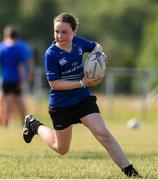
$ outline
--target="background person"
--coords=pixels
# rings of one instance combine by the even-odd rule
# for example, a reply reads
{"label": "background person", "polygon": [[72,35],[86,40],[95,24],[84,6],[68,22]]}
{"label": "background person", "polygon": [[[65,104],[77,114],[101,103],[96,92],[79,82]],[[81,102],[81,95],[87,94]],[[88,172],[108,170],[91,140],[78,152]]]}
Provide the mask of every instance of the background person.
{"label": "background person", "polygon": [[23,137],[26,143],[30,143],[34,135],[38,134],[47,145],[59,154],[63,155],[67,153],[71,144],[73,124],[81,123],[88,128],[100,143],[107,151],[113,160],[122,170],[129,177],[133,176],[140,177],[138,173],[128,161],[122,150],[117,142],[105,125],[103,120],[100,114],[99,109],[96,103],[96,97],[91,95],[89,88],[96,86],[101,82],[101,78],[89,79],[84,75],[82,57],[85,52],[102,51],[102,48],[100,44],[87,40],[76,35],[78,27],[78,20],[72,15],[68,13],[62,13],[54,19],[54,35],[55,41],[47,50],[45,54],[45,66],[47,79],[51,87],[49,107],[49,111],[53,124],[54,128],[53,130],[45,126],[31,115],[26,116],[24,129],[23,132]]}
{"label": "background person", "polygon": [[24,83],[29,79],[32,79],[33,69],[33,56],[32,52],[30,48],[26,42],[20,39],[20,36],[19,31],[16,27],[12,26],[9,25],[4,28],[3,33],[3,42],[0,43],[0,66],[2,73],[2,79],[0,101],[0,125],[7,126],[13,115],[14,115],[14,117],[16,112],[20,113],[22,125],[23,124],[23,120],[26,114],[26,108],[22,95]]}

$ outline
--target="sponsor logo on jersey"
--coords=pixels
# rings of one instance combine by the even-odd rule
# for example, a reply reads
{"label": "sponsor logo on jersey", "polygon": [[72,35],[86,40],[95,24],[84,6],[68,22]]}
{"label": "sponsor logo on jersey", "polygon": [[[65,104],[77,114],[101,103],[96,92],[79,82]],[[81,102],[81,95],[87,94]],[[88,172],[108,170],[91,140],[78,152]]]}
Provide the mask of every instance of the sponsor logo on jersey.
{"label": "sponsor logo on jersey", "polygon": [[59,60],[59,64],[62,66],[66,64],[67,62],[66,58],[63,58]]}

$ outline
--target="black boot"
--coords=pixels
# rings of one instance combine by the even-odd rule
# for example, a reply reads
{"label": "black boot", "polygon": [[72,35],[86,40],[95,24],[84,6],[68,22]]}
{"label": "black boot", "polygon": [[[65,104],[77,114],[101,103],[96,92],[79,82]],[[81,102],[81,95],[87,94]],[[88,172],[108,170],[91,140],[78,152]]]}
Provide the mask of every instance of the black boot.
{"label": "black boot", "polygon": [[126,167],[123,169],[122,170],[126,176],[130,177],[141,178],[142,177],[138,172],[138,171],[134,169],[132,164],[130,164],[130,165]]}
{"label": "black boot", "polygon": [[37,134],[37,131],[40,125],[44,125],[42,123],[36,120],[33,116],[34,115],[27,115],[25,118],[25,122],[23,130],[23,138],[26,143],[30,143],[32,139],[34,136],[35,135]]}

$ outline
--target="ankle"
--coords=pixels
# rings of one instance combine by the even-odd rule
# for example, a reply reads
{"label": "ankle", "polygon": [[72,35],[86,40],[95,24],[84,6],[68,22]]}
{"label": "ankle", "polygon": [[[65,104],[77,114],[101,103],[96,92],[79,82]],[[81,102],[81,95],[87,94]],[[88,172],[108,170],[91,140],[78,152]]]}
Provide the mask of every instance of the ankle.
{"label": "ankle", "polygon": [[39,121],[35,120],[30,123],[30,127],[33,133],[38,134],[38,130],[39,126],[43,125],[44,124]]}

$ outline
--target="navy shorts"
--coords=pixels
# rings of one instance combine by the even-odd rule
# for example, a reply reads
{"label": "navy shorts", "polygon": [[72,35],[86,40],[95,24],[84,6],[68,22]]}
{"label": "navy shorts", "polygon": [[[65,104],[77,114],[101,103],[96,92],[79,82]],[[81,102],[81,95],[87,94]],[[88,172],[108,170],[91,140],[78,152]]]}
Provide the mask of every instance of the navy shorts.
{"label": "navy shorts", "polygon": [[59,130],[65,129],[66,128],[73,124],[81,123],[80,119],[85,116],[92,113],[100,113],[98,105],[96,104],[96,100],[97,100],[96,96],[89,96],[81,102],[80,103],[70,107],[58,108],[54,108],[56,107],[49,106],[49,113],[51,117],[53,123],[54,129]]}
{"label": "navy shorts", "polygon": [[21,95],[22,91],[21,88],[20,83],[2,83],[2,92],[6,95],[10,94],[17,95]]}

